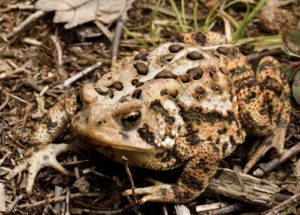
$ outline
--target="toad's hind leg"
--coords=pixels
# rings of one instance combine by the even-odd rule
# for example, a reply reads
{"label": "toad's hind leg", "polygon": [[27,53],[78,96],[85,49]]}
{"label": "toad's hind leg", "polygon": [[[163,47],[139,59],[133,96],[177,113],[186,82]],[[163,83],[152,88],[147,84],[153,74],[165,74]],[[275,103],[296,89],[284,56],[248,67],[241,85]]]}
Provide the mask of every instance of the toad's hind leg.
{"label": "toad's hind leg", "polygon": [[280,155],[282,152],[284,147],[284,143],[287,127],[290,119],[291,105],[289,100],[290,92],[288,84],[284,79],[280,64],[276,60],[271,57],[266,57],[261,60],[257,69],[256,76],[249,76],[249,78],[244,78],[245,82],[237,86],[239,92],[237,93],[241,112],[241,118],[247,133],[257,136],[264,136],[265,138],[254,154],[250,158],[243,171],[248,172],[253,165],[271,148],[274,147]]}
{"label": "toad's hind leg", "polygon": [[[215,173],[217,169],[219,163],[220,157],[220,151],[217,145],[213,143],[206,142],[193,147],[192,151],[190,153],[192,156],[187,162],[179,179],[176,184],[165,184],[135,189],[135,194],[143,196],[139,203],[142,204],[146,202],[155,202],[178,203],[184,203],[189,202],[199,196],[205,189],[208,185],[211,178]],[[131,189],[126,191],[122,194],[126,196],[133,194]]]}

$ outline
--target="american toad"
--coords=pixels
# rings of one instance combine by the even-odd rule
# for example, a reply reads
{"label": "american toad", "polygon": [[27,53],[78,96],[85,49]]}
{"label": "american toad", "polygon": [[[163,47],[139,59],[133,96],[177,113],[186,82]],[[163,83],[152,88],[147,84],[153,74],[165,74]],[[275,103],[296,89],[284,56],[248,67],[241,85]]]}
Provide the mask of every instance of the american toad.
{"label": "american toad", "polygon": [[[232,153],[238,145],[243,143],[246,135],[252,135],[268,137],[274,145],[282,146],[290,116],[291,106],[289,100],[289,86],[283,78],[280,64],[270,56],[262,59],[255,74],[245,58],[236,47],[229,45],[204,46],[195,43],[198,42],[205,43],[206,35],[202,34],[190,34],[196,38],[196,42],[185,43],[178,42],[162,44],[150,51],[141,51],[131,57],[124,58],[111,68],[110,72],[104,75],[97,83],[85,84],[82,89],[81,96],[83,107],[77,114],[75,97],[68,98],[60,101],[51,109],[43,122],[39,123],[30,141],[39,146],[31,152],[31,156],[10,173],[7,178],[11,178],[21,171],[28,169],[29,173],[26,191],[31,193],[36,174],[43,166],[51,166],[63,173],[67,171],[55,160],[58,154],[70,149],[67,144],[50,144],[70,121],[75,132],[87,143],[93,144],[102,154],[116,161],[120,161],[124,154],[128,159],[128,164],[155,170],[167,170],[183,166],[183,171],[176,184],[166,184],[136,189],[135,193],[142,196],[140,202],[171,202],[184,203],[192,200],[201,194],[207,186],[211,177],[215,174],[219,161]],[[123,195],[131,195],[133,191],[127,190]]]}

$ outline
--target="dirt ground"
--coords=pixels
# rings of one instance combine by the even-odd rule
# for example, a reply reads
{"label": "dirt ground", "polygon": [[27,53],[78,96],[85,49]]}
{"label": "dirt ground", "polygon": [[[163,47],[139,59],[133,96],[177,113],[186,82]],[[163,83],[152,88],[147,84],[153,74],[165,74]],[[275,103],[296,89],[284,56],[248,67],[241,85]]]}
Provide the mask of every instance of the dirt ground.
{"label": "dirt ground", "polygon": [[[34,1],[12,0],[0,0],[0,211],[7,209],[2,214],[188,214],[179,212],[177,206],[169,204],[149,203],[139,206],[134,204],[133,200],[122,196],[122,192],[131,186],[124,164],[118,164],[100,155],[94,150],[65,153],[57,157],[70,174],[66,176],[49,167],[42,169],[37,176],[33,189],[33,194],[29,197],[25,191],[27,173],[25,172],[8,181],[5,178],[9,171],[18,165],[26,155],[26,150],[32,147],[28,139],[35,123],[45,116],[46,112],[64,93],[79,95],[81,85],[85,83],[94,82],[109,71],[112,61],[112,43],[93,21],[66,30],[63,23],[53,23],[54,12],[49,12],[34,20],[18,32],[14,29],[35,12]],[[213,30],[224,34],[226,27],[233,25],[228,16],[232,17],[238,22],[242,21],[248,9],[243,2],[228,6],[222,13],[220,9],[223,1],[198,1],[196,17],[194,13],[194,1],[176,1],[176,5],[180,9],[181,2],[185,2],[185,23],[181,26],[170,1],[164,1],[158,6],[157,1],[145,0],[135,2],[127,14],[119,45],[118,59],[141,49],[148,49],[165,41],[172,41],[185,26],[187,31],[195,30],[195,18],[200,27],[207,26],[206,30]],[[274,49],[274,56],[287,68],[287,75],[292,86],[293,81],[292,77],[297,68],[298,59],[283,52],[274,43],[249,43],[245,39],[280,35],[284,31],[296,28],[299,22],[300,5],[297,0],[279,8],[291,12],[291,14],[281,13],[278,7],[266,11],[282,16],[281,21],[265,19],[271,15],[255,15],[240,34],[237,41],[242,44],[240,48],[245,55],[254,57],[251,63],[256,64],[261,57],[252,54]],[[294,197],[299,202],[300,186],[299,179],[300,161],[294,151],[295,156],[291,156],[282,164],[263,176],[264,179],[277,185],[280,189],[279,196],[272,206],[259,206],[225,197],[208,191],[186,206],[192,214],[196,214],[196,206],[221,202],[233,210],[226,213],[211,212],[202,214],[261,214],[284,201]],[[158,172],[130,167],[136,187],[142,187],[150,184],[148,178],[168,182],[176,182],[181,170]],[[232,155],[221,163],[221,168],[242,169],[247,161],[247,153],[258,138],[251,137]],[[285,149],[290,149],[299,143],[299,124],[300,114],[298,106],[292,97],[293,110],[291,122],[287,133]],[[67,87],[62,85],[66,79],[99,62],[103,64]],[[77,137],[66,127],[64,133],[54,141],[57,143],[71,143]],[[299,206],[295,201],[285,206],[285,214],[300,214]],[[276,150],[270,150],[258,163],[264,163],[276,158]],[[117,26],[116,21],[105,27],[113,35]],[[250,11],[259,3],[254,1],[249,1]],[[56,43],[58,43],[62,53],[61,58],[58,48]],[[236,25],[232,30],[237,29]]]}

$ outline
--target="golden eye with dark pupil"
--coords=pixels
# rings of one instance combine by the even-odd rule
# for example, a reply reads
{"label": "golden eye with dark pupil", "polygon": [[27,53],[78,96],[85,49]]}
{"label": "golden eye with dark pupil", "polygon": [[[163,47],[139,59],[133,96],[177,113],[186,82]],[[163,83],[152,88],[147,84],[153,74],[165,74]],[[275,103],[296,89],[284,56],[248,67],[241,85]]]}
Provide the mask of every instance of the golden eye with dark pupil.
{"label": "golden eye with dark pupil", "polygon": [[131,112],[123,115],[121,119],[122,124],[124,128],[128,130],[133,128],[139,124],[141,116],[141,112],[139,110],[135,110]]}

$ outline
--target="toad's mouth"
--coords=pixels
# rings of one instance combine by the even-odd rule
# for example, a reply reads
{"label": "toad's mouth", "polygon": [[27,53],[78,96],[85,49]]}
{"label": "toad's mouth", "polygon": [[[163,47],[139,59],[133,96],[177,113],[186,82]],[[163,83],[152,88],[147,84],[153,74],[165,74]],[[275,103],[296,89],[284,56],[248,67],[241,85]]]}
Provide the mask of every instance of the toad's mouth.
{"label": "toad's mouth", "polygon": [[140,152],[147,153],[151,153],[155,151],[155,147],[143,141],[139,138],[136,138],[136,135],[132,134],[122,134],[122,132],[119,132],[119,134],[112,135],[108,135],[102,132],[98,131],[97,133],[93,133],[92,137],[91,135],[85,134],[81,135],[84,140],[96,146],[103,147],[108,147],[113,149],[127,151]]}

